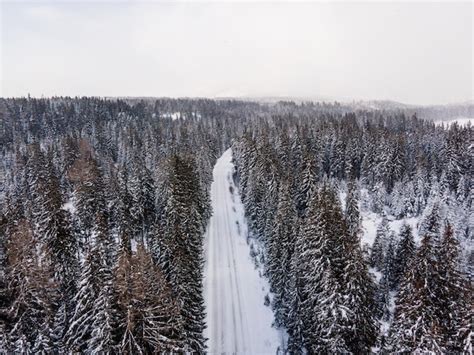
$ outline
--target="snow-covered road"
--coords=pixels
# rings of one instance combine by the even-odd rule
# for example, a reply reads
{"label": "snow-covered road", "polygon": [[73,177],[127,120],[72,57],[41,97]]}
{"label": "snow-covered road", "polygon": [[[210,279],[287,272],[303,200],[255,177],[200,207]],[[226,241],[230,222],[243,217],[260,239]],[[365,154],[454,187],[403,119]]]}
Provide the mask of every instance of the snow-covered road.
{"label": "snow-covered road", "polygon": [[232,180],[232,151],[229,149],[218,159],[213,171],[213,182],[211,188],[211,194],[213,213],[206,233],[204,250],[206,260],[204,270],[204,295],[207,314],[206,318],[207,328],[205,332],[209,354],[275,354],[281,342],[280,332],[271,327],[273,320],[273,314],[270,308],[264,305],[264,298],[268,291],[268,283],[260,277],[259,273],[249,255],[249,247],[246,241],[247,227],[244,217],[244,211],[238,191]]}

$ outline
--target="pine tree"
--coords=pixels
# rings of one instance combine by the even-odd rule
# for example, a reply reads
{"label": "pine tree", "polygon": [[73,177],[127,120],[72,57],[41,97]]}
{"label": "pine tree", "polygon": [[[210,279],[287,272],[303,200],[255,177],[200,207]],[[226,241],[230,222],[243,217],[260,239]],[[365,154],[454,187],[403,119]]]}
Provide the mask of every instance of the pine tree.
{"label": "pine tree", "polygon": [[287,323],[289,309],[290,271],[294,245],[296,238],[296,228],[298,221],[297,213],[290,195],[288,183],[283,183],[280,187],[278,196],[279,198],[273,233],[273,237],[269,244],[268,251],[268,273],[271,286],[274,293],[273,306],[277,325],[283,325]]}
{"label": "pine tree", "polygon": [[474,301],[471,293],[468,297],[467,302],[470,306],[465,313],[460,321],[461,325],[456,336],[456,341],[454,347],[458,349],[464,354],[472,354],[474,347],[473,345],[474,333],[472,325],[474,317],[474,306],[473,308]]}
{"label": "pine tree", "polygon": [[369,351],[375,340],[376,336],[376,322],[373,316],[374,304],[374,292],[375,286],[368,272],[368,266],[365,262],[360,244],[361,224],[361,220],[358,208],[358,199],[354,184],[349,182],[345,217],[347,225],[347,233],[343,244],[344,248],[343,255],[345,265],[344,270],[343,287],[343,291],[345,299],[345,306],[353,312],[348,313],[348,324],[353,326],[348,328],[348,330],[344,337],[349,348],[353,353],[363,353]]}
{"label": "pine tree", "polygon": [[312,331],[309,335],[309,341],[307,348],[313,353],[343,354],[351,351],[345,339],[347,335],[347,325],[352,315],[352,310],[348,309],[344,304],[344,297],[340,286],[330,270],[324,270],[320,282],[321,290],[319,299],[314,310],[314,325],[309,329]]}
{"label": "pine tree", "polygon": [[97,161],[89,152],[88,154],[75,162],[69,173],[72,180],[76,182],[75,192],[77,212],[80,222],[81,228],[81,232],[84,236],[83,244],[83,249],[87,252],[96,216],[99,212],[107,217],[107,209],[105,195],[105,189],[102,170]]}
{"label": "pine tree", "polygon": [[344,337],[346,324],[351,310],[347,309],[344,303],[341,284],[343,275],[342,255],[341,250],[344,231],[342,211],[337,209],[335,193],[327,186],[323,186],[319,194],[313,196],[310,200],[308,212],[302,236],[306,239],[306,246],[301,256],[303,269],[307,271],[303,278],[305,284],[304,289],[305,299],[302,306],[305,346],[310,352],[331,352],[335,351],[342,352],[349,351]]}
{"label": "pine tree", "polygon": [[51,354],[54,348],[54,344],[51,337],[51,331],[48,320],[46,320],[45,323],[41,324],[39,328],[38,334],[32,349],[32,353],[37,354],[43,354],[41,355]]}
{"label": "pine tree", "polygon": [[382,271],[385,257],[386,249],[389,237],[389,231],[390,231],[389,227],[388,220],[384,214],[382,220],[379,225],[376,232],[376,236],[374,242],[372,246],[370,262],[370,266],[375,268]]}
{"label": "pine tree", "polygon": [[439,202],[436,196],[427,208],[420,223],[419,230],[419,235],[428,235],[433,237],[435,245],[439,244],[440,240],[441,224],[441,214]]}
{"label": "pine tree", "polygon": [[[98,296],[94,302],[95,316],[92,322],[92,330],[90,338],[88,341],[88,348],[93,353],[99,353],[106,354],[113,353],[116,345],[114,341],[115,327],[117,321],[113,309],[112,290],[111,279],[105,279],[102,287],[99,292]],[[109,274],[111,269],[106,269],[103,273]]]}
{"label": "pine tree", "polygon": [[130,253],[132,250],[132,242],[133,234],[132,217],[130,213],[131,209],[132,202],[132,198],[129,192],[128,185],[128,179],[127,174],[125,170],[120,170],[118,176],[118,191],[116,209],[116,221],[120,242],[120,248]]}
{"label": "pine tree", "polygon": [[313,158],[308,154],[307,154],[303,162],[304,166],[302,174],[302,182],[299,188],[297,199],[297,206],[298,212],[300,217],[305,217],[308,208],[309,200],[316,190],[316,184],[317,180],[316,173],[316,165]]}
{"label": "pine tree", "polygon": [[194,173],[195,169],[193,159],[176,155],[170,159],[170,170],[168,198],[165,215],[165,224],[162,228],[164,233],[159,258],[159,263],[175,295],[183,303],[180,309],[183,320],[186,344],[190,351],[202,351],[205,345],[202,333],[204,328],[204,302],[202,294],[202,224],[201,220],[202,216],[199,212],[202,206],[203,201],[199,199],[199,183]]}
{"label": "pine tree", "polygon": [[394,324],[390,333],[390,346],[391,351],[402,352],[416,352],[420,353],[427,352],[441,353],[445,350],[442,346],[442,336],[439,321],[437,315],[436,285],[435,284],[438,267],[436,263],[434,246],[433,245],[433,235],[426,234],[402,284],[396,306],[395,317]]}
{"label": "pine tree", "polygon": [[396,251],[395,258],[393,265],[394,265],[393,281],[391,284],[391,289],[398,289],[399,286],[409,268],[409,266],[416,252],[416,246],[413,239],[412,230],[411,226],[405,223],[402,226],[400,230],[399,243]]}
{"label": "pine tree", "polygon": [[98,312],[103,311],[96,307],[100,292],[101,287],[108,287],[107,283],[108,281],[104,274],[104,270],[101,265],[105,260],[104,255],[101,253],[99,248],[95,247],[89,253],[84,262],[81,280],[78,285],[78,291],[74,299],[75,307],[65,338],[65,343],[68,350],[74,352],[84,352],[88,350],[88,343],[90,340],[94,329],[92,325],[99,326],[94,324]]}
{"label": "pine tree", "polygon": [[395,257],[394,242],[390,239],[384,261],[383,267],[381,271],[382,275],[379,285],[377,293],[377,316],[384,321],[389,321],[391,317],[390,310],[390,292],[392,288],[391,286],[393,282],[393,276],[395,264],[394,261]]}
{"label": "pine tree", "polygon": [[73,298],[76,292],[76,285],[78,277],[78,270],[79,266],[78,257],[78,246],[76,238],[71,229],[71,217],[68,211],[63,208],[63,198],[57,173],[56,168],[53,164],[52,151],[50,150],[46,159],[45,174],[45,179],[44,184],[36,185],[35,189],[41,189],[41,195],[38,195],[36,201],[42,204],[42,208],[41,212],[37,214],[37,229],[39,245],[44,245],[44,262],[49,265],[50,270],[54,270],[54,277],[59,287],[59,294],[60,298],[54,308],[60,307],[64,302],[66,313],[66,319],[68,319],[73,308]]}
{"label": "pine tree", "polygon": [[139,240],[144,240],[154,221],[156,212],[155,203],[155,184],[150,171],[141,157],[136,157],[133,163],[132,176],[130,183],[130,191],[132,198],[131,215],[134,227],[134,234],[137,235]]}
{"label": "pine tree", "polygon": [[456,239],[451,225],[447,222],[443,235],[440,246],[438,250],[437,260],[440,265],[437,286],[437,302],[438,316],[443,334],[443,343],[447,351],[455,353],[463,351],[456,342],[458,332],[461,327],[461,321],[472,305],[468,302],[470,292],[467,279],[460,271],[460,257],[459,243]]}
{"label": "pine tree", "polygon": [[[15,352],[27,353],[32,351],[39,335],[39,325],[46,325],[52,314],[52,307],[58,296],[55,290],[56,285],[53,280],[53,275],[47,264],[41,264],[36,248],[37,244],[31,227],[26,220],[22,219],[10,232],[7,253],[7,267],[6,271],[9,288],[8,289],[9,296],[12,300],[7,312],[7,316],[10,320],[9,339],[12,344],[11,350]],[[43,334],[46,340],[49,334]]]}
{"label": "pine tree", "polygon": [[289,306],[287,320],[285,325],[289,335],[288,344],[288,352],[292,354],[304,354],[304,335],[303,312],[303,304],[305,299],[304,292],[304,282],[303,277],[304,271],[302,268],[301,258],[305,245],[305,241],[299,230],[298,230],[295,237],[295,249],[291,259],[290,268],[289,299]]}
{"label": "pine tree", "polygon": [[387,193],[385,188],[383,184],[379,181],[378,183],[374,185],[372,193],[372,205],[371,207],[373,212],[378,213],[382,213],[384,212],[384,208],[386,201],[386,197]]}
{"label": "pine tree", "polygon": [[179,352],[184,351],[186,345],[184,336],[183,321],[181,317],[178,300],[174,299],[170,289],[167,285],[166,281],[160,270],[154,263],[149,252],[146,251],[142,244],[138,244],[136,253],[130,255],[123,250],[120,256],[116,276],[116,285],[118,300],[120,326],[118,330],[120,334],[118,348],[118,352],[127,354],[144,353]]}

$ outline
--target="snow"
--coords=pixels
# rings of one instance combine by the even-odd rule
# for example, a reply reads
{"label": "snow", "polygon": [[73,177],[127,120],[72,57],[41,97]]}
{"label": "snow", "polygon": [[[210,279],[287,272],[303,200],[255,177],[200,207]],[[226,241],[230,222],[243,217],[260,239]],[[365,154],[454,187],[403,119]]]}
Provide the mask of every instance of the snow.
{"label": "snow", "polygon": [[[363,234],[361,240],[361,246],[367,245],[371,247],[375,239],[377,228],[382,220],[382,216],[378,214],[372,212],[366,211],[361,211],[362,222],[362,226]],[[413,217],[395,220],[392,216],[388,216],[390,230],[394,231],[397,236],[398,236],[400,232],[401,226],[405,223],[409,224],[412,228],[413,235],[415,242],[419,243],[418,228],[419,217]]]}
{"label": "snow", "polygon": [[67,211],[71,213],[73,216],[76,212],[76,208],[73,200],[71,200],[73,199],[69,200],[65,203],[63,204],[62,209]]}
{"label": "snow", "polygon": [[461,117],[457,117],[459,118],[456,118],[448,120],[441,120],[435,121],[435,124],[439,126],[443,125],[448,126],[455,122],[456,122],[461,126],[467,126],[469,122],[472,126],[474,123],[474,118]]}
{"label": "snow", "polygon": [[269,294],[269,286],[267,281],[261,277],[249,253],[250,248],[246,240],[248,231],[243,208],[238,190],[233,182],[232,175],[234,167],[232,163],[232,152],[229,148],[218,160],[213,171],[213,182],[211,188],[211,200],[213,211],[206,233],[204,250],[206,258],[204,269],[204,294],[206,310],[206,321],[207,327],[204,334],[208,341],[208,350],[210,354],[275,354],[282,343],[282,336],[278,330],[272,327],[273,317],[272,309],[264,305],[265,296]]}
{"label": "snow", "polygon": [[[171,119],[174,121],[180,119],[185,119],[186,117],[186,115],[185,115],[180,112],[168,112],[160,115],[162,118],[166,118]],[[201,119],[202,115],[198,112],[191,112],[192,117],[197,119]]]}
{"label": "snow", "polygon": [[377,283],[377,284],[380,283],[381,277],[382,279],[382,274],[381,272],[376,270],[375,268],[371,267],[369,269],[369,273],[372,274],[372,275],[374,279]]}
{"label": "snow", "polygon": [[174,112],[170,113],[165,113],[161,115],[164,118],[171,118],[172,120],[176,120],[181,118],[182,116],[180,112]]}

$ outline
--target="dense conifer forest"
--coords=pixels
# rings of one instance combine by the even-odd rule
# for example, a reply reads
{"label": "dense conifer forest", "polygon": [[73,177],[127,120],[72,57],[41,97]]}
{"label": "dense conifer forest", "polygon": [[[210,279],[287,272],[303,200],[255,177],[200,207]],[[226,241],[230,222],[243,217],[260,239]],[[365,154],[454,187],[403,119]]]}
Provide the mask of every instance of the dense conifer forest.
{"label": "dense conifer forest", "polygon": [[[0,353],[74,353],[137,354],[206,352],[203,286],[203,236],[212,213],[210,191],[214,163],[230,147],[236,168],[233,177],[240,190],[250,231],[247,239],[255,265],[262,268],[272,291],[266,302],[275,315],[274,327],[286,331],[286,343],[279,353],[304,354],[472,353],[474,245],[473,234],[473,126],[441,126],[401,109],[369,110],[336,103],[297,103],[284,100],[273,104],[231,100],[169,99],[32,98],[0,99]],[[369,215],[378,217],[374,241],[367,242],[363,221]]]}

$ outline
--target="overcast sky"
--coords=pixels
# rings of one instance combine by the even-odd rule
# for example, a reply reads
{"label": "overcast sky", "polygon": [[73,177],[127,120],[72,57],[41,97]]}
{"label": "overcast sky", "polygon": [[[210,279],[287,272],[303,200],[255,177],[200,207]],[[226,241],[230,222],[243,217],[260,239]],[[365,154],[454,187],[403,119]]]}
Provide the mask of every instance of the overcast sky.
{"label": "overcast sky", "polygon": [[250,2],[240,3],[217,2],[205,3],[173,2],[53,2],[1,2],[0,79],[0,96],[83,95],[108,96],[260,96],[286,96],[337,99],[390,99],[407,103],[431,104],[473,100],[473,3],[388,2],[288,3]]}

